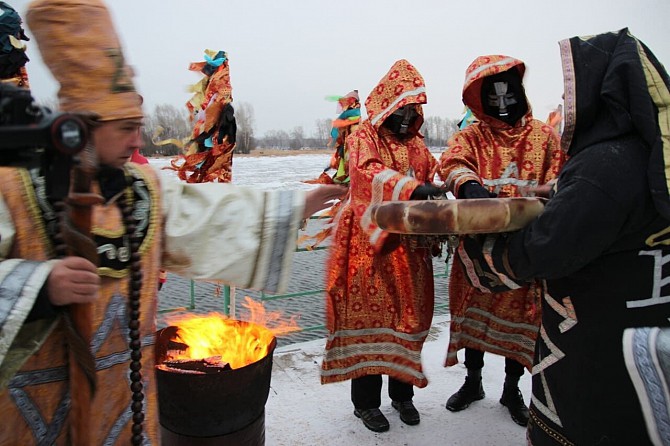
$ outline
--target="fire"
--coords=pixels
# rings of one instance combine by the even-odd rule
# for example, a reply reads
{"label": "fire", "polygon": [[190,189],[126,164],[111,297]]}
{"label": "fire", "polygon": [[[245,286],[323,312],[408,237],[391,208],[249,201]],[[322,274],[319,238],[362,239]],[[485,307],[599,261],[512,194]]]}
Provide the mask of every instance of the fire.
{"label": "fire", "polygon": [[226,315],[214,312],[204,315],[190,315],[168,318],[166,322],[179,328],[173,341],[185,344],[189,347],[184,350],[169,350],[169,360],[196,360],[215,357],[220,357],[222,362],[229,364],[232,369],[240,368],[264,358],[268,353],[269,347],[276,335],[297,331],[299,327],[293,317],[287,322],[282,320],[282,315],[278,312],[266,312],[262,304],[255,302],[250,297],[245,297],[246,303],[242,306],[248,309],[250,313],[248,322],[231,319]]}

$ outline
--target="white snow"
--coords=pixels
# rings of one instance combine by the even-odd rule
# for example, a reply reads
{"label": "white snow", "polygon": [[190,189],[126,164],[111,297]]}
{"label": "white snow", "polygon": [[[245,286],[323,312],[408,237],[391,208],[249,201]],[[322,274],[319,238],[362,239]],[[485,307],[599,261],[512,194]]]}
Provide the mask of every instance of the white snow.
{"label": "white snow", "polygon": [[[325,339],[290,345],[277,349],[274,354],[270,394],[265,409],[266,446],[326,445],[357,446],[379,445],[390,446],[424,446],[447,445],[455,446],[516,445],[525,444],[525,429],[512,421],[507,409],[499,403],[504,379],[504,358],[486,353],[482,375],[486,398],[455,414],[445,408],[446,399],[463,384],[466,371],[462,363],[448,368],[443,367],[448,341],[448,317],[436,317],[422,352],[424,371],[429,380],[428,386],[422,389],[415,388],[414,402],[421,415],[421,423],[416,426],[405,425],[393,407],[387,393],[387,381],[385,376],[382,391],[382,411],[390,422],[390,430],[381,434],[369,431],[353,413],[353,406],[350,399],[350,381],[321,385],[319,374]],[[530,374],[526,371],[519,384],[527,405],[530,399]]]}

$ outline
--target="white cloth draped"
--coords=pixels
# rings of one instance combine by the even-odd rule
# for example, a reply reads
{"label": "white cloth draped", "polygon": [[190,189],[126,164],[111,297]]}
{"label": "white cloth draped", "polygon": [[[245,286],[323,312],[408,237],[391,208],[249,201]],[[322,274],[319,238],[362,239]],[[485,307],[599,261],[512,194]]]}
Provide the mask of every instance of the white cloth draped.
{"label": "white cloth draped", "polygon": [[216,279],[243,288],[260,289],[274,293],[285,290],[288,281],[293,252],[296,248],[296,238],[304,208],[305,192],[288,190],[264,191],[222,183],[189,184],[180,182],[164,181],[162,185],[162,207],[165,220],[164,229],[165,242],[163,268],[192,279]]}

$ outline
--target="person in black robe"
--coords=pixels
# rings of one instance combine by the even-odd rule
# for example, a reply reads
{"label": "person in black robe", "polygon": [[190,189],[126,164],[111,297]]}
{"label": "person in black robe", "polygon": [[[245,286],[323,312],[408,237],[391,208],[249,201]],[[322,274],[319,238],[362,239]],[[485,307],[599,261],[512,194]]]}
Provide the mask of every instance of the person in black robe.
{"label": "person in black robe", "polygon": [[668,386],[657,385],[653,405],[646,401],[639,382],[645,374],[667,381],[670,342],[658,342],[657,371],[666,371],[665,377],[638,369],[623,357],[632,355],[630,333],[627,342],[623,332],[648,327],[670,327],[670,181],[670,98],[668,73],[648,48],[624,28],[617,32],[568,39],[560,42],[564,78],[565,128],[561,143],[570,158],[562,169],[554,192],[542,213],[522,230],[513,233],[465,237],[468,254],[484,267],[481,283],[498,290],[507,279],[522,282],[539,278],[545,281],[540,334],[536,345],[528,433],[529,445],[619,445],[670,444]]}

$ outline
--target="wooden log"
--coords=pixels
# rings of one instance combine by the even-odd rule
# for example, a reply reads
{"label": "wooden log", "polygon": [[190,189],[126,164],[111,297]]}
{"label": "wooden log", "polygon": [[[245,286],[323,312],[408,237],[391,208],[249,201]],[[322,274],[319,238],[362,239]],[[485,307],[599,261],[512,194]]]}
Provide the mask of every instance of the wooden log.
{"label": "wooden log", "polygon": [[168,360],[160,364],[156,365],[156,367],[162,370],[180,373],[184,372],[187,373],[192,372],[209,374],[232,370],[231,366],[228,362],[222,361],[221,356],[214,356],[209,358],[197,359],[184,359]]}

